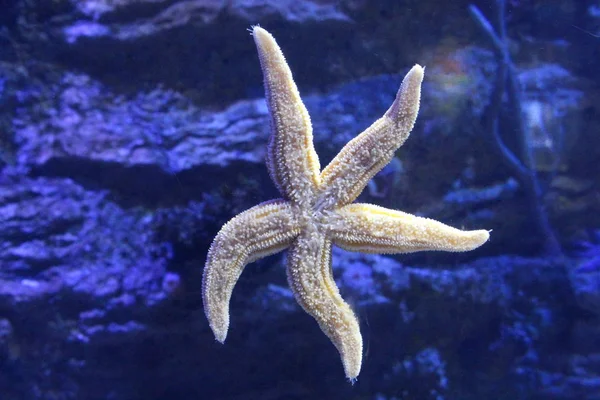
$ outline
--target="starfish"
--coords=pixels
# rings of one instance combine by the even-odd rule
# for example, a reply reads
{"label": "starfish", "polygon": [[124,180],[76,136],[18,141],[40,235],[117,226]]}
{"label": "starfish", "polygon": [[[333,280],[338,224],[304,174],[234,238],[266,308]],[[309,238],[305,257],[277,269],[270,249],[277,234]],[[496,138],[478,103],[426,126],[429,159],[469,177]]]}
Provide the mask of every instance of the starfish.
{"label": "starfish", "polygon": [[263,75],[267,103],[271,119],[271,132],[266,159],[268,171],[283,198],[262,203],[238,215],[225,224],[216,236],[208,251],[202,286],[204,310],[217,342],[225,342],[230,322],[229,305],[234,287],[247,263],[288,248],[287,267],[288,282],[296,300],[307,313],[311,315],[339,351],[346,377],[353,383],[361,369],[363,345],[358,320],[350,306],[342,299],[333,277],[331,266],[331,250],[333,244],[350,251],[385,254],[407,253],[428,250],[459,252],[475,249],[487,241],[490,235],[487,230],[461,231],[434,220],[369,204],[353,203],[373,176],[392,160],[395,152],[405,141],[413,127],[418,113],[424,69],[416,64],[405,76],[394,101],[385,114],[357,137],[350,141],[322,171],[314,146],[310,119],[283,54],[272,35],[256,25],[251,30],[258,52]]}

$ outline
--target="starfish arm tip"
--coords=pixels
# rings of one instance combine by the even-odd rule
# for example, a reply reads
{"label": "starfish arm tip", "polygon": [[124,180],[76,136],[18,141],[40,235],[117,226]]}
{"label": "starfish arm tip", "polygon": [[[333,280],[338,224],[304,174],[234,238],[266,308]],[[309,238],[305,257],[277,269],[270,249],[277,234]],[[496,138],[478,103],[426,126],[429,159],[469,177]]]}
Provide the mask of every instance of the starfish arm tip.
{"label": "starfish arm tip", "polygon": [[268,44],[271,46],[277,46],[274,37],[265,29],[258,25],[254,25],[249,29],[251,35],[254,39],[255,43],[260,46],[262,44],[263,46]]}
{"label": "starfish arm tip", "polygon": [[407,76],[413,76],[411,75],[416,74],[418,75],[414,75],[421,80],[423,79],[425,70],[425,67],[424,67],[419,64],[415,64],[407,74]]}
{"label": "starfish arm tip", "polygon": [[407,137],[414,125],[419,110],[421,94],[421,87],[424,77],[424,69],[420,64],[415,64],[405,76],[397,93],[396,98],[389,110],[386,112],[386,116],[398,124],[402,124]]}
{"label": "starfish arm tip", "polygon": [[227,336],[229,325],[229,318],[228,311],[220,312],[214,310],[205,310],[206,315],[209,322],[209,326],[217,342],[224,344]]}
{"label": "starfish arm tip", "polygon": [[353,386],[356,381],[357,381],[359,373],[360,373],[362,361],[362,347],[361,350],[361,355],[359,360],[347,363],[349,362],[343,362],[344,366],[345,373],[348,380]]}
{"label": "starfish arm tip", "polygon": [[228,330],[228,328],[223,328],[219,327],[211,326],[216,341],[222,344],[224,344],[225,341],[227,336]]}
{"label": "starfish arm tip", "polygon": [[254,25],[251,25],[251,26],[248,30],[252,36],[256,35],[258,33],[267,33],[267,34],[269,33],[258,24]]}
{"label": "starfish arm tip", "polygon": [[490,237],[490,231],[482,229],[483,230],[478,230],[466,232],[469,240],[465,250],[468,251],[475,249],[479,247],[488,241]]}

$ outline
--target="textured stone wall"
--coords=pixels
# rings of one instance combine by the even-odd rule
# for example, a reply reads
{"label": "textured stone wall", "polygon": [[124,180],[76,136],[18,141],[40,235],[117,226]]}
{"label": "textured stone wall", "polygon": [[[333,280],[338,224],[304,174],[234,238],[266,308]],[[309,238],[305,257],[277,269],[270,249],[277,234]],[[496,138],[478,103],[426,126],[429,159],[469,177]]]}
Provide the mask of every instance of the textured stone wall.
{"label": "textured stone wall", "polygon": [[[495,57],[470,15],[467,1],[317,0],[104,0],[66,1],[0,0],[0,391],[3,399],[420,399],[581,399],[598,397],[598,306],[600,302],[600,215],[598,75],[597,6],[594,1],[509,1],[508,32],[524,100],[523,118],[530,134],[526,139],[543,184],[552,226],[564,248],[564,259],[543,256],[522,188],[484,133],[486,111],[494,91]],[[427,253],[393,257],[357,255],[336,249],[333,269],[343,294],[359,314],[366,352],[361,378],[353,387],[345,381],[336,350],[295,303],[287,286],[281,255],[248,266],[233,296],[231,333],[225,346],[215,343],[204,316],[199,291],[207,247],[220,226],[239,211],[278,195],[263,164],[269,129],[258,58],[247,28],[258,23],[274,34],[285,53],[312,118],[317,149],[324,165],[344,144],[386,111],[405,72],[416,62],[427,66],[421,113],[411,137],[394,162],[373,180],[361,200],[435,218],[457,227],[492,229],[492,240],[478,251],[462,255]],[[520,139],[508,128],[501,133],[512,149]],[[479,1],[480,10],[493,19],[491,2]],[[504,127],[518,115],[503,113]]]}

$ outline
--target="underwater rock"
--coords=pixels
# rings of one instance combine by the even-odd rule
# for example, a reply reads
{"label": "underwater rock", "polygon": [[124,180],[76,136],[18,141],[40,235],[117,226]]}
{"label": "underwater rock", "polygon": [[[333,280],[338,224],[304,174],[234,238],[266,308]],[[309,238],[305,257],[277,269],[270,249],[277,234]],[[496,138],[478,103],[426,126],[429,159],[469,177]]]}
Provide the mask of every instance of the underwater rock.
{"label": "underwater rock", "polygon": [[[581,399],[598,392],[595,379],[600,371],[597,316],[600,273],[594,253],[580,259],[569,275],[557,261],[506,254],[532,254],[534,235],[529,231],[520,189],[485,139],[480,122],[493,87],[494,59],[478,38],[464,2],[410,1],[391,8],[389,0],[305,1],[93,0],[40,2],[21,0],[0,2],[0,169],[0,391],[4,399],[111,399],[115,400],[296,398],[395,399],[481,399],[496,395],[500,387],[507,398]],[[274,257],[248,266],[232,300],[232,333],[226,348],[215,344],[201,311],[200,276],[210,238],[228,217],[274,194],[263,162],[268,126],[258,65],[246,29],[255,22],[274,29],[297,75],[301,93],[313,119],[316,145],[324,163],[390,105],[402,73],[416,61],[427,65],[421,119],[390,175],[395,195],[384,198],[366,195],[360,201],[383,202],[469,228],[483,220],[492,221],[492,239],[478,260],[418,253],[396,257],[358,255],[335,249],[333,268],[338,285],[359,316],[365,336],[365,369],[355,387],[345,383],[333,347],[291,298],[281,258]],[[517,63],[526,51],[533,50],[521,69],[531,126],[548,123],[576,145],[561,158],[570,170],[554,177],[551,189],[576,201],[585,196],[585,209],[547,199],[559,222],[565,218],[584,229],[598,223],[597,161],[600,147],[596,86],[579,78],[597,79],[598,39],[570,25],[593,29],[597,1],[568,2],[573,8],[551,7],[572,19],[577,8],[594,11],[591,19],[566,23],[570,44],[545,45],[532,34],[525,16],[543,2],[513,1],[509,35]],[[510,130],[504,132],[510,146],[516,146]],[[547,33],[558,28],[541,19]]]}
{"label": "underwater rock", "polygon": [[161,298],[163,290],[160,284],[164,274],[166,253],[149,239],[152,234],[148,227],[151,221],[142,210],[125,211],[108,200],[105,193],[100,192],[92,193],[66,179],[34,179],[23,179],[0,185],[0,216],[2,223],[0,230],[0,261],[3,266],[0,298],[5,306],[28,307],[34,302],[42,302],[52,295],[57,302],[63,296],[80,296],[80,304],[72,304],[77,308],[99,301],[108,301],[124,292],[136,296],[138,302],[143,299],[144,307],[150,306]]}
{"label": "underwater rock", "polygon": [[[68,42],[73,43],[82,37],[110,37],[117,40],[134,40],[187,25],[210,26],[216,25],[223,17],[236,18],[252,23],[259,20],[278,19],[295,23],[349,21],[349,17],[336,5],[337,1],[305,1],[285,0],[274,2],[262,0],[235,0],[231,1],[221,0],[190,0],[174,2],[163,0],[155,0],[144,2],[135,0],[114,2],[103,0],[72,1],[75,8],[88,19],[87,23],[82,20],[72,25],[62,28]],[[139,15],[144,15],[147,17],[140,20]]]}
{"label": "underwater rock", "polygon": [[67,179],[38,178],[34,179],[21,177],[3,181],[0,186],[0,262],[3,266],[0,278],[0,309],[5,310],[4,316],[12,327],[11,340],[6,361],[12,365],[11,371],[21,374],[21,379],[14,382],[12,389],[38,393],[42,399],[50,392],[72,393],[81,383],[74,383],[75,376],[90,366],[78,351],[83,346],[91,349],[95,343],[123,343],[145,331],[153,310],[167,300],[169,294],[162,286],[168,253],[159,245],[150,240],[152,219],[141,209],[125,211],[107,199],[106,193],[88,191]]}
{"label": "underwater rock", "polygon": [[[112,90],[109,86],[84,74],[57,71],[52,74],[55,80],[46,82],[42,91],[38,81],[26,89],[21,89],[26,100],[19,102],[12,122],[15,140],[18,144],[15,157],[18,164],[36,175],[66,177],[73,179],[87,187],[100,187],[126,198],[128,203],[149,204],[160,202],[184,202],[200,198],[205,187],[216,187],[223,183],[219,176],[243,173],[265,179],[264,156],[269,127],[267,109],[263,99],[240,100],[220,110],[207,110],[194,103],[186,94],[162,87],[139,92],[134,96],[126,96]],[[324,94],[304,96],[304,100],[313,117],[315,141],[324,162],[331,158],[347,141],[369,125],[376,116],[382,114],[396,95],[390,88],[397,86],[401,75],[382,75],[339,86]],[[418,131],[412,136],[421,143],[431,140]],[[456,148],[441,148],[439,153],[446,152],[452,158]],[[432,93],[439,89],[429,84],[425,93]],[[425,101],[423,107],[425,113],[434,114]]]}

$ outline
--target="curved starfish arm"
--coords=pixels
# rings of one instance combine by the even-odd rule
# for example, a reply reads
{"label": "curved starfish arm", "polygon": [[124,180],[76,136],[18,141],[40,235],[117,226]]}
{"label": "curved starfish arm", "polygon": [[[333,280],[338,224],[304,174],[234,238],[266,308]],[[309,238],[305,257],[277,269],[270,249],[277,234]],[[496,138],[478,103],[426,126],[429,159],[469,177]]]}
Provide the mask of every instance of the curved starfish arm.
{"label": "curved starfish arm", "polygon": [[272,35],[262,28],[256,26],[251,30],[256,44],[263,73],[267,104],[271,118],[271,135],[269,141],[266,160],[270,175],[276,185],[283,196],[295,204],[307,204],[314,199],[315,192],[319,184],[320,163],[313,142],[312,127],[309,115],[301,99],[297,88],[283,54]]}
{"label": "curved starfish arm", "polygon": [[370,179],[392,160],[395,152],[407,139],[414,125],[418,113],[420,101],[421,85],[424,75],[424,69],[416,64],[406,75],[397,93],[395,100],[383,117],[376,121],[368,128],[354,139],[347,143],[337,156],[325,167],[321,174],[321,180],[322,190],[319,194],[318,204],[323,208],[330,209],[348,204],[355,200],[365,187]]}
{"label": "curved starfish arm", "polygon": [[276,200],[260,204],[238,215],[222,227],[210,247],[203,275],[202,293],[204,310],[215,337],[222,344],[225,340],[229,325],[229,304],[233,289],[244,268],[248,263],[268,255],[274,254],[286,248],[300,232],[299,226],[291,210],[290,204],[282,200]]}
{"label": "curved starfish arm", "polygon": [[352,381],[356,379],[360,371],[362,360],[362,340],[358,320],[348,304],[344,302],[333,278],[331,267],[331,241],[315,230],[305,230],[291,246],[288,258],[287,274],[289,285],[301,307],[317,321],[322,331],[326,334],[336,347],[341,357],[346,376]]}
{"label": "curved starfish arm", "polygon": [[428,250],[459,252],[472,250],[484,244],[489,238],[489,232],[485,230],[463,231],[449,226],[437,221],[369,204],[354,203],[337,210],[333,221],[330,225],[331,233],[335,244],[347,250],[359,252],[383,254],[406,253]]}

